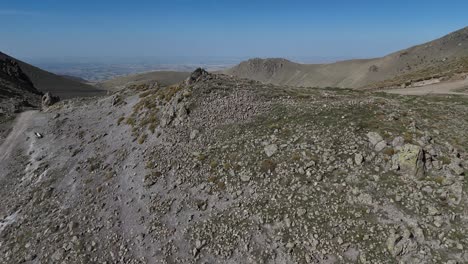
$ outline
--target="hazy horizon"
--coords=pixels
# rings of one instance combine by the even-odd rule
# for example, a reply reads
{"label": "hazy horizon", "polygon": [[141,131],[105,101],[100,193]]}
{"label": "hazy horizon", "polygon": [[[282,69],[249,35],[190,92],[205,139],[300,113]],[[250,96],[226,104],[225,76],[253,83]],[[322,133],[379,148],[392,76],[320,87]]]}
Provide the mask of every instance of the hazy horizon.
{"label": "hazy horizon", "polygon": [[[73,57],[51,58],[17,58],[43,69],[58,74],[74,76],[82,78],[91,81],[101,81],[110,79],[119,76],[155,71],[178,71],[189,72],[201,67],[209,71],[214,71],[223,70],[234,66],[245,60],[252,58],[250,57],[230,57],[226,56],[222,57],[198,56],[148,56],[146,57]],[[330,63],[353,58],[343,57],[326,57],[315,56],[311,57],[283,57],[295,62],[312,64],[325,63]]]}

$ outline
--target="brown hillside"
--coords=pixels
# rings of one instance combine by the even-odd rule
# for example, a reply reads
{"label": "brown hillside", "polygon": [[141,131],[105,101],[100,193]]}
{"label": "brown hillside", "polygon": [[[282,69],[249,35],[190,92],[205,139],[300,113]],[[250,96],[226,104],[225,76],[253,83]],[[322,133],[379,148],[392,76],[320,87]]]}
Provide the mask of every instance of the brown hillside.
{"label": "brown hillside", "polygon": [[419,79],[431,78],[436,73],[441,72],[443,76],[438,77],[449,77],[455,73],[464,71],[467,67],[466,62],[468,55],[468,26],[462,29],[436,40],[404,50],[393,53],[381,58],[358,60],[351,60],[328,64],[299,64],[283,59],[253,59],[243,62],[237,66],[224,72],[232,75],[268,83],[298,86],[339,87],[359,88],[372,86],[377,83],[383,87],[387,85],[399,85]]}

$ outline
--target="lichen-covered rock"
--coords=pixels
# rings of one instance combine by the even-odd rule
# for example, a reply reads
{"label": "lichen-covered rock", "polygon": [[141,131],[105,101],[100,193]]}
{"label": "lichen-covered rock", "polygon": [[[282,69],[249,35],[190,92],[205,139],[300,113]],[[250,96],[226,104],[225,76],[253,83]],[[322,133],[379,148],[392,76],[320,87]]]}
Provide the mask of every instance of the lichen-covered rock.
{"label": "lichen-covered rock", "polygon": [[394,166],[399,168],[400,170],[418,178],[422,178],[425,174],[424,157],[424,152],[422,148],[418,146],[410,144],[406,144],[399,149],[398,153],[394,155],[393,160]]}

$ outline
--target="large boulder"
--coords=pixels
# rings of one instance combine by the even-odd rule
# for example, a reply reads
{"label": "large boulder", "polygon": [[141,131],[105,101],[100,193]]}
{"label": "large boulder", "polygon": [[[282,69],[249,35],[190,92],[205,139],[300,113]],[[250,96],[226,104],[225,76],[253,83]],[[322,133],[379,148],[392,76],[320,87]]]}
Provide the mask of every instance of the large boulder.
{"label": "large boulder", "polygon": [[396,230],[392,229],[388,237],[387,238],[386,245],[389,252],[393,257],[400,259],[404,259],[408,257],[417,253],[419,247],[419,243],[424,242],[424,235],[420,228],[416,228],[412,231],[405,227],[401,227]]}
{"label": "large boulder", "polygon": [[393,157],[393,163],[395,167],[406,173],[419,179],[425,176],[425,171],[424,150],[419,146],[410,144],[406,144],[399,148],[397,153]]}
{"label": "large boulder", "polygon": [[49,107],[56,103],[60,101],[60,98],[57,96],[52,95],[52,93],[48,92],[47,93],[43,95],[42,100],[42,107],[45,108]]}

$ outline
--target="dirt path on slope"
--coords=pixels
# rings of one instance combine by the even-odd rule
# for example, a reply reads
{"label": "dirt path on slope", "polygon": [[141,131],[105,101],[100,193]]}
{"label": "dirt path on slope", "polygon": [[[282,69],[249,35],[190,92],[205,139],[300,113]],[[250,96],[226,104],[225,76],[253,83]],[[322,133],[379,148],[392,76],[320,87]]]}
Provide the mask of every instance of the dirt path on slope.
{"label": "dirt path on slope", "polygon": [[439,94],[462,95],[468,95],[468,92],[461,92],[462,90],[467,91],[468,87],[468,79],[463,80],[447,82],[430,85],[420,87],[408,88],[398,89],[386,90],[385,92],[394,94],[409,95],[422,95]]}
{"label": "dirt path on slope", "polygon": [[24,133],[33,116],[37,111],[26,111],[19,115],[14,123],[12,130],[3,143],[0,147],[0,166],[3,161],[10,155],[14,148],[18,143],[17,143],[20,137],[25,136]]}

